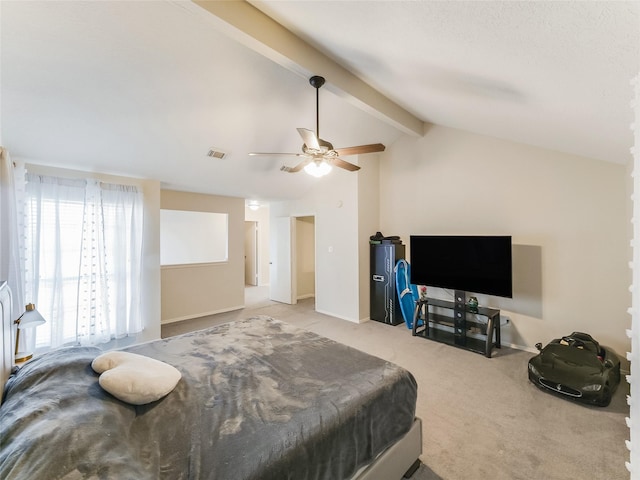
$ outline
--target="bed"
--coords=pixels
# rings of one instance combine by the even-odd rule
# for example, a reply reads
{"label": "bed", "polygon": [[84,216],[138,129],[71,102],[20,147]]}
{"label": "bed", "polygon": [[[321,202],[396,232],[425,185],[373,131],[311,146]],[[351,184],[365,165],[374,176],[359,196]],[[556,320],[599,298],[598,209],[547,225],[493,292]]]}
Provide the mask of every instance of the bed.
{"label": "bed", "polygon": [[103,352],[96,347],[70,347],[57,349],[33,359],[8,378],[0,411],[0,478],[39,479],[115,478],[120,479],[398,479],[414,466],[421,451],[421,423],[415,416],[417,385],[410,373],[395,365],[269,317],[253,317],[166,339],[134,346],[123,350],[175,366],[182,376],[173,390],[161,399],[144,405],[132,405],[115,398],[101,387],[90,363]]}

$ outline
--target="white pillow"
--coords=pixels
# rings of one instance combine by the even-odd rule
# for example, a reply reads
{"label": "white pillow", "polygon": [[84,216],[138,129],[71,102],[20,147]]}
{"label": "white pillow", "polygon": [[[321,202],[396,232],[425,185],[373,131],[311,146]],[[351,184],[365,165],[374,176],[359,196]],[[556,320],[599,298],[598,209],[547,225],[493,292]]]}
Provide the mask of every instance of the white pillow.
{"label": "white pillow", "polygon": [[100,374],[99,383],[102,388],[117,398],[125,402],[136,405],[143,405],[157,400],[165,396],[174,389],[181,377],[181,373],[173,366],[152,358],[127,352],[117,351],[111,351],[100,355],[94,359],[91,366],[95,372]]}

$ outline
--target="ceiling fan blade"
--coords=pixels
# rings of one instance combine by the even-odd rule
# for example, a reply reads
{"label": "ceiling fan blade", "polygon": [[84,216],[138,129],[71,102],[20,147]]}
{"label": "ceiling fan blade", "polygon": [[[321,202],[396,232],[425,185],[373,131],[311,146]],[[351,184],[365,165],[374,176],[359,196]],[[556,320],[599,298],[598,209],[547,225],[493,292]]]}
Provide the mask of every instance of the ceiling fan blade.
{"label": "ceiling fan blade", "polygon": [[313,131],[307,129],[301,128],[296,128],[302,138],[304,143],[308,148],[320,151],[320,145],[318,139],[316,135]]}
{"label": "ceiling fan blade", "polygon": [[280,169],[281,171],[290,173],[294,173],[298,172],[303,169],[306,165],[310,163],[312,160],[311,158],[307,158],[293,167],[283,166]]}
{"label": "ceiling fan blade", "polygon": [[300,153],[273,153],[255,152],[251,152],[247,154],[250,156],[294,156],[303,157],[307,155]]}
{"label": "ceiling fan blade", "polygon": [[326,159],[326,161],[332,164],[337,167],[342,168],[349,171],[356,171],[362,168],[358,166],[337,157],[331,157],[330,159]]}
{"label": "ceiling fan blade", "polygon": [[378,143],[376,144],[371,144],[358,146],[339,148],[333,150],[340,156],[346,156],[351,155],[372,153],[381,152],[385,150],[385,145]]}

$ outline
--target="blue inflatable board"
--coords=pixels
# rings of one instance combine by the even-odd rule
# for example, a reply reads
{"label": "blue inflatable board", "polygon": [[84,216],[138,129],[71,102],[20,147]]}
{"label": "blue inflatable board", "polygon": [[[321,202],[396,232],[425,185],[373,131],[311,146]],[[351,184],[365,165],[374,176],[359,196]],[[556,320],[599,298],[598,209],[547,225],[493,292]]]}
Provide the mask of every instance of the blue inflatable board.
{"label": "blue inflatable board", "polygon": [[397,262],[395,267],[396,283],[397,292],[400,303],[401,311],[408,329],[412,329],[413,325],[413,317],[416,303],[419,298],[418,290],[416,285],[410,283],[410,265],[406,260],[402,259]]}

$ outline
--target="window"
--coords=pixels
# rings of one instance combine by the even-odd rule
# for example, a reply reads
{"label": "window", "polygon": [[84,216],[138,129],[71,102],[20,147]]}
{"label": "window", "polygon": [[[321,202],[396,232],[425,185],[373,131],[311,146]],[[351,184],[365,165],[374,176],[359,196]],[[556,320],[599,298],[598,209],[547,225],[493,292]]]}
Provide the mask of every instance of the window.
{"label": "window", "polygon": [[32,299],[47,322],[36,329],[35,347],[54,347],[66,344],[91,345],[137,333],[143,329],[140,314],[140,286],[142,239],[142,196],[136,187],[104,183],[93,179],[67,179],[26,173],[24,216],[25,293],[27,298]]}

